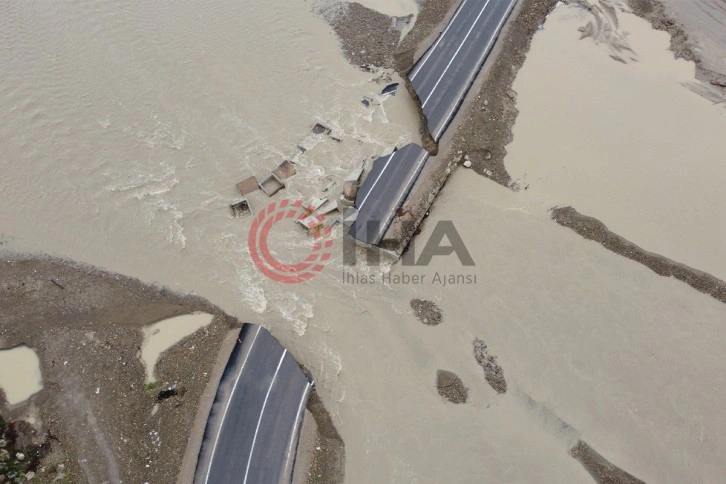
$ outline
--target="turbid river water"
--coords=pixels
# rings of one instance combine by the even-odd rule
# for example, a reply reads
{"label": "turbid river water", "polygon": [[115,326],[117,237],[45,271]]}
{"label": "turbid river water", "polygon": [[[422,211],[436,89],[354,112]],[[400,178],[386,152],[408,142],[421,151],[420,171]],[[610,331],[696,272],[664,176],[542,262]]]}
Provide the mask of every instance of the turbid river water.
{"label": "turbid river water", "polygon": [[[588,474],[566,451],[580,436],[616,463],[649,482],[716,481],[720,475],[726,430],[722,409],[726,370],[720,338],[726,316],[723,305],[679,282],[660,277],[552,223],[539,199],[511,192],[469,172],[457,172],[439,198],[418,240],[423,244],[439,221],[453,221],[477,266],[463,268],[454,256],[435,258],[428,267],[343,267],[339,227],[331,261],[312,281],[287,287],[268,280],[253,267],[246,244],[250,218],[232,218],[226,205],[235,197],[234,184],[252,173],[263,174],[292,153],[315,119],[326,122],[345,136],[341,144],[325,138],[298,160],[298,174],[279,197],[313,196],[360,161],[413,138],[416,118],[402,93],[368,109],[359,102],[363,96],[375,97],[383,86],[346,63],[329,28],[306,2],[248,2],[114,3],[109,2],[5,3],[0,8],[0,170],[0,231],[7,248],[60,255],[206,297],[240,319],[264,323],[313,372],[323,398],[346,443],[346,475],[349,482],[587,482]],[[503,368],[510,391],[500,396],[488,385],[472,354],[472,339],[483,338]],[[270,242],[280,259],[294,260],[311,245],[305,233],[293,224],[276,226]],[[465,405],[445,404],[433,386],[437,369],[456,371],[470,391]],[[437,327],[423,326],[413,315],[408,302],[415,296],[433,300],[443,309],[444,321]],[[476,276],[476,283],[444,285],[434,275]],[[270,200],[259,193],[250,198],[257,211]],[[423,282],[402,282],[404,274],[426,276]],[[570,29],[566,24],[548,22],[545,29]]]}

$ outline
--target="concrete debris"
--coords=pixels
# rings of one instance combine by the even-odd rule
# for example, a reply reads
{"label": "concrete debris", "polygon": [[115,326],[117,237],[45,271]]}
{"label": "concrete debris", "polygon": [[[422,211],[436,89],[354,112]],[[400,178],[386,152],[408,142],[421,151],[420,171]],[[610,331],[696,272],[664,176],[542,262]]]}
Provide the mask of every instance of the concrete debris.
{"label": "concrete debris", "polygon": [[296,174],[296,169],[292,162],[288,160],[284,160],[272,173],[280,180],[284,180]]}
{"label": "concrete debris", "polygon": [[341,194],[337,202],[338,210],[342,213],[346,211],[348,209],[353,206],[354,200],[350,200],[345,197],[345,195]]}
{"label": "concrete debris", "polygon": [[397,91],[399,84],[400,83],[393,83],[388,85],[382,90],[381,94],[383,95],[388,94],[395,95]]}
{"label": "concrete debris", "polygon": [[231,205],[230,204],[230,208],[234,217],[239,217],[243,215],[252,215],[253,213],[248,201],[245,197],[239,201]]}
{"label": "concrete debris", "polygon": [[361,164],[349,173],[344,180],[345,181],[355,181],[355,182],[359,181],[364,169],[364,163],[361,163]]}
{"label": "concrete debris", "polygon": [[312,127],[311,132],[314,134],[330,134],[332,130],[328,127],[320,123],[317,123]]}
{"label": "concrete debris", "polygon": [[338,205],[336,201],[329,201],[328,203],[323,206],[318,210],[318,214],[326,215],[336,210],[338,210]]}
{"label": "concrete debris", "polygon": [[273,172],[259,182],[259,186],[262,191],[266,194],[271,197],[280,190],[285,187],[284,182]]}
{"label": "concrete debris", "polygon": [[297,222],[307,228],[311,234],[317,232],[323,225],[325,220],[324,216],[315,214],[317,215],[310,215],[304,218],[296,220]]}
{"label": "concrete debris", "polygon": [[252,176],[240,182],[236,185],[238,190],[242,196],[244,196],[255,191],[259,189],[258,183],[257,179],[253,176]]}
{"label": "concrete debris", "polygon": [[324,204],[329,199],[326,197],[322,197],[318,198],[313,198],[309,200],[305,203],[303,207],[308,214],[314,212]]}

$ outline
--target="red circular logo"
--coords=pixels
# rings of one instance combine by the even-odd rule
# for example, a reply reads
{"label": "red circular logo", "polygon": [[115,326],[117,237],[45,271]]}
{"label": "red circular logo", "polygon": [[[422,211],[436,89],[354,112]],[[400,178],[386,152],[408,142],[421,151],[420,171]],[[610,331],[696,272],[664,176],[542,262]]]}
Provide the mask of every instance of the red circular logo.
{"label": "red circular logo", "polygon": [[330,226],[323,226],[324,215],[314,216],[320,224],[309,229],[313,235],[315,242],[310,255],[302,262],[295,264],[286,264],[279,261],[270,253],[268,245],[268,238],[270,231],[274,225],[283,220],[304,220],[311,215],[312,211],[305,207],[301,200],[293,201],[286,199],[279,202],[273,202],[255,217],[249,231],[248,242],[251,257],[257,269],[270,279],[281,283],[290,284],[299,283],[310,279],[325,268],[323,263],[329,259],[331,254],[329,250],[332,245],[333,240],[322,240],[332,232]]}

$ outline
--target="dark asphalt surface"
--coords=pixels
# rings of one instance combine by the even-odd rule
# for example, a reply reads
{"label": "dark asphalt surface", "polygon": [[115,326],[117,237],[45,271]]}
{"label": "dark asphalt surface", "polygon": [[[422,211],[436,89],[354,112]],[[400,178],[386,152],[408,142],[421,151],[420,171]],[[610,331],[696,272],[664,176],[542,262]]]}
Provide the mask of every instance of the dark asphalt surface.
{"label": "dark asphalt surface", "polygon": [[[445,30],[410,72],[409,77],[421,101],[431,134],[438,141],[453,118],[489,54],[508,16],[517,0],[463,0]],[[418,145],[410,144],[390,156],[376,159],[356,198],[357,219],[349,231],[350,235],[365,245],[373,246],[379,244],[385,232],[409,193],[429,157],[428,153]]]}
{"label": "dark asphalt surface", "polygon": [[222,377],[208,420],[195,474],[195,483],[214,484],[241,483],[276,483],[289,481],[295,456],[300,425],[311,384],[289,352],[261,326],[246,324],[240,332],[241,344],[236,345]]}

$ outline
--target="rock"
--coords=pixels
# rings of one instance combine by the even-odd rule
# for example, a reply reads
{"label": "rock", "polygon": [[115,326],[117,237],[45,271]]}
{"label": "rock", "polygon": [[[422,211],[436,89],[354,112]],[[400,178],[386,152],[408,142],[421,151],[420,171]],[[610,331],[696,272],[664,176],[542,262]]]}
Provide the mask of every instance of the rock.
{"label": "rock", "polygon": [[25,474],[25,479],[28,480],[32,480],[35,476],[35,472],[31,471],[30,471]]}
{"label": "rock", "polygon": [[23,461],[25,458],[25,454],[18,452],[15,456],[18,461]]}
{"label": "rock", "polygon": [[490,160],[492,157],[491,153],[488,150],[485,154],[485,158],[486,160]]}
{"label": "rock", "polygon": [[508,98],[509,96],[512,100],[516,100],[517,94],[515,91],[510,89],[510,90],[507,91]]}
{"label": "rock", "polygon": [[463,166],[467,168],[470,168],[472,166],[472,162],[468,159],[464,161]]}
{"label": "rock", "polygon": [[484,106],[488,106],[488,100],[484,100],[484,103],[483,101]]}
{"label": "rock", "polygon": [[344,181],[342,193],[346,199],[351,200],[355,200],[359,187],[357,182],[349,181]]}
{"label": "rock", "polygon": [[7,449],[3,449],[1,450],[0,451],[0,462],[4,462],[10,459],[10,454]]}
{"label": "rock", "polygon": [[439,394],[450,402],[456,404],[465,403],[468,398],[468,390],[464,385],[462,381],[458,375],[452,372],[444,370],[438,370],[436,386]]}

